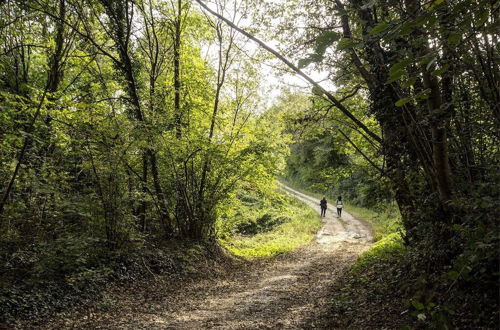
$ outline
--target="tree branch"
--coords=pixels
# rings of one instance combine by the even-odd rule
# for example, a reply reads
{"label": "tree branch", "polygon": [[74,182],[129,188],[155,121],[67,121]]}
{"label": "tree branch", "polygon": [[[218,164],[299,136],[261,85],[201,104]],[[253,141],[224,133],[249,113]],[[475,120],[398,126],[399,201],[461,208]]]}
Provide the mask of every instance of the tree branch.
{"label": "tree branch", "polygon": [[382,143],[382,139],[378,135],[373,132],[350,112],[341,102],[319,84],[301,70],[282,55],[259,39],[248,32],[240,28],[228,19],[216,12],[210,9],[205,3],[200,0],[194,0],[205,10],[223,21],[232,28],[251,40],[255,42],[264,49],[272,54],[296,73],[303,78],[328,98],[328,100],[359,127],[375,140],[380,143]]}

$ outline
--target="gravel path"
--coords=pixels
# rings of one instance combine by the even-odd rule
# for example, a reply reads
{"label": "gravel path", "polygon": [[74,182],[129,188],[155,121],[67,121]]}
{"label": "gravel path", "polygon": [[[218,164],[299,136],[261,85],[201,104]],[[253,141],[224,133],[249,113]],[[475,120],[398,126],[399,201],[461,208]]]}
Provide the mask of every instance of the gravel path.
{"label": "gravel path", "polygon": [[[335,210],[329,209],[323,221],[324,225],[318,233],[314,242],[292,253],[262,261],[256,261],[253,265],[236,270],[229,277],[192,281],[184,286],[159,292],[157,287],[148,288],[136,288],[130,292],[123,292],[120,298],[113,298],[120,308],[104,313],[91,314],[57,325],[58,328],[113,329],[309,329],[316,328],[315,324],[328,312],[331,288],[339,277],[348,270],[359,254],[369,248],[372,237],[372,232],[368,225],[356,219],[344,211],[341,221],[337,218]],[[319,211],[319,201],[281,184],[282,189]]]}

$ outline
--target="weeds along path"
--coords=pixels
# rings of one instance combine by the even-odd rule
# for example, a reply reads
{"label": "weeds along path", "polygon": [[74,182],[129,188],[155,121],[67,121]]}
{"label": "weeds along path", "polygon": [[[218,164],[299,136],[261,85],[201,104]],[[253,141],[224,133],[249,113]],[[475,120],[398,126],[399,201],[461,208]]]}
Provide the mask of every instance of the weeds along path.
{"label": "weeds along path", "polygon": [[[330,209],[323,220],[324,225],[312,243],[292,253],[265,260],[255,261],[248,266],[237,269],[230,275],[222,278],[193,281],[185,286],[158,292],[158,288],[136,288],[130,292],[114,298],[119,307],[106,312],[99,312],[57,326],[60,328],[117,329],[311,329],[328,313],[331,288],[335,282],[355,261],[358,255],[369,247],[373,236],[370,227],[345,212],[342,219],[338,219],[335,210]],[[319,211],[319,201],[281,184],[282,189]]]}

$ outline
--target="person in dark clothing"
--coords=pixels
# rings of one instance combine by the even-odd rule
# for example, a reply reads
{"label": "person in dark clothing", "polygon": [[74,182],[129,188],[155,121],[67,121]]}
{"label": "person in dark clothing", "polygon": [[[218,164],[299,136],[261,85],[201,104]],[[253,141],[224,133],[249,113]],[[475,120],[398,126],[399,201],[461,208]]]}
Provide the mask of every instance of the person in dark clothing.
{"label": "person in dark clothing", "polygon": [[337,212],[338,216],[341,217],[343,205],[342,198],[341,196],[338,196],[338,198],[336,202]]}
{"label": "person in dark clothing", "polygon": [[321,217],[325,217],[326,215],[327,205],[327,201],[325,197],[322,197],[324,198],[320,201],[321,211]]}

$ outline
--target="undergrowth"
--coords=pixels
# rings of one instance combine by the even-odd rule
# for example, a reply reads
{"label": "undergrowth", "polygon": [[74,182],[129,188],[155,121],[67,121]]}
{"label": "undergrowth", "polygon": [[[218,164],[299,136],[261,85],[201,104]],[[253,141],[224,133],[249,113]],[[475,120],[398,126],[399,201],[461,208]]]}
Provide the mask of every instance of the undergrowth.
{"label": "undergrowth", "polygon": [[[282,193],[277,192],[272,194],[262,195],[253,194],[246,192],[250,195],[240,198],[245,202],[239,214],[243,219],[235,219],[233,235],[221,238],[220,242],[233,254],[239,257],[252,258],[270,257],[292,251],[308,243],[313,239],[314,235],[321,227],[321,221],[316,212],[303,203]],[[249,207],[248,203],[254,203],[253,208]],[[256,203],[260,207],[255,207]]]}
{"label": "undergrowth", "polygon": [[[342,329],[347,328],[431,329],[497,329],[499,313],[497,307],[499,303],[498,290],[499,265],[498,256],[498,234],[489,230],[489,226],[469,227],[457,224],[439,229],[434,234],[429,228],[436,228],[434,223],[422,223],[418,226],[429,235],[422,242],[410,245],[403,244],[403,239],[398,227],[386,216],[363,210],[349,209],[358,217],[371,217],[376,231],[381,237],[369,250],[361,255],[351,269],[333,288],[334,295],[329,322],[325,327]],[[456,231],[452,237],[459,238],[445,241],[432,238],[444,235],[451,230]],[[358,312],[358,306],[363,306],[363,316]],[[488,214],[482,211],[483,216],[488,219]],[[469,218],[480,219],[469,214]],[[384,228],[384,220],[389,224]]]}
{"label": "undergrowth", "polygon": [[[366,329],[370,328],[405,329],[498,329],[498,264],[493,253],[486,253],[482,261],[474,257],[479,249],[492,248],[496,245],[486,237],[470,245],[457,258],[446,264],[433,264],[429,262],[432,252],[423,251],[422,248],[405,246],[398,234],[390,234],[375,243],[371,249],[360,256],[349,272],[332,287],[333,297],[328,321],[324,328],[343,329]],[[358,312],[361,305],[364,312]]]}
{"label": "undergrowth", "polygon": [[138,242],[128,244],[112,251],[106,250],[106,243],[97,239],[84,239],[71,237],[60,237],[52,242],[35,244],[9,255],[2,255],[0,273],[0,322],[15,323],[19,321],[27,322],[49,317],[55,314],[65,314],[76,308],[97,302],[107,288],[122,285],[157,276],[173,276],[177,278],[191,271],[201,260],[221,258],[223,255],[218,247],[209,242],[196,242],[180,241],[145,245]]}

